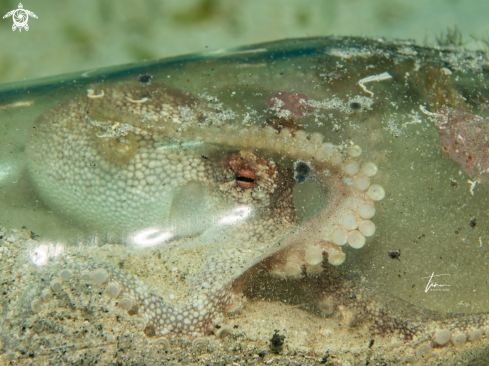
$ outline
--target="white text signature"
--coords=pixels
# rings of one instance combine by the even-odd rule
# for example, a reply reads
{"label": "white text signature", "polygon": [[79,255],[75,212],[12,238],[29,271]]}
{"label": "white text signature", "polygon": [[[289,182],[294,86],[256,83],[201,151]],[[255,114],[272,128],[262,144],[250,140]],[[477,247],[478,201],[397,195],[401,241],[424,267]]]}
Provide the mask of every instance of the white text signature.
{"label": "white text signature", "polygon": [[427,285],[425,289],[425,292],[427,292],[431,290],[442,291],[448,291],[448,289],[441,289],[444,287],[450,287],[450,285],[444,284],[440,284],[436,283],[433,279],[434,277],[449,276],[451,275],[447,274],[434,275],[434,271],[429,277],[423,277],[421,278],[428,279],[429,279]]}

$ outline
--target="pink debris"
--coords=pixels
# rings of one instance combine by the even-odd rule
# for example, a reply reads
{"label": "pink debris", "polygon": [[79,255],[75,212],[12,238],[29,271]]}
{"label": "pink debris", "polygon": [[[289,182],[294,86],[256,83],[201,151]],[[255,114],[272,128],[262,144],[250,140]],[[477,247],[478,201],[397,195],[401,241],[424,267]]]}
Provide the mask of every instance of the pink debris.
{"label": "pink debris", "polygon": [[287,92],[279,92],[270,97],[267,100],[267,104],[269,109],[274,109],[287,110],[291,112],[294,117],[300,118],[306,115],[311,113],[314,109],[314,107],[308,105],[307,102],[309,99],[307,95],[301,93]]}
{"label": "pink debris", "polygon": [[435,126],[438,131],[442,149],[451,159],[461,164],[466,173],[478,182],[481,183],[489,182],[489,122],[488,118],[468,113],[464,108],[444,108],[438,111],[438,124]]}

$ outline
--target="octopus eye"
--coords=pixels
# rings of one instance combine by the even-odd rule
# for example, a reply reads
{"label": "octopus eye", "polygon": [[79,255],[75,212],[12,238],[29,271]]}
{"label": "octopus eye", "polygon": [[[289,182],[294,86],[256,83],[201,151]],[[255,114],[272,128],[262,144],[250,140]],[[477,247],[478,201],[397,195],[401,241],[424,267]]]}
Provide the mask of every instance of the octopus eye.
{"label": "octopus eye", "polygon": [[281,181],[279,171],[274,162],[270,161],[265,158],[254,154],[248,151],[231,152],[222,158],[221,165],[217,167],[216,176],[220,190],[228,197],[239,203],[265,206],[270,205],[270,199],[280,199],[284,197],[277,193],[282,193],[284,186]]}
{"label": "octopus eye", "polygon": [[253,171],[249,169],[240,169],[236,174],[236,180],[238,185],[243,188],[252,188],[256,186],[256,177]]}

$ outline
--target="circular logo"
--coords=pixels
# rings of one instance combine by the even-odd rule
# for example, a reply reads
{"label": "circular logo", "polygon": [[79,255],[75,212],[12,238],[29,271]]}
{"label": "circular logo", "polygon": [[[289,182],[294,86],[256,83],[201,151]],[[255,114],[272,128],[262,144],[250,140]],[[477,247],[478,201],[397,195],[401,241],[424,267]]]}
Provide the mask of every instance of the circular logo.
{"label": "circular logo", "polygon": [[19,2],[18,8],[9,12],[3,16],[3,19],[7,18],[11,16],[12,16],[13,20],[13,24],[12,29],[14,31],[18,28],[20,32],[23,27],[27,32],[29,30],[28,21],[29,15],[35,18],[39,18],[32,12],[24,9],[22,4],[20,3]]}
{"label": "circular logo", "polygon": [[22,28],[26,26],[28,21],[28,15],[25,9],[16,9],[13,15],[13,19],[14,25],[20,28]]}

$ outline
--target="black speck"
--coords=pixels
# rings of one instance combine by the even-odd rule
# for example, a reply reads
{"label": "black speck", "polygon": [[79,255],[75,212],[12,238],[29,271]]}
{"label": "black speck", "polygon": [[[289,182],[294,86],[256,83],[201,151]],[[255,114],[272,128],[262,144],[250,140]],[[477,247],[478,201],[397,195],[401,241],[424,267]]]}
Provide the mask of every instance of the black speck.
{"label": "black speck", "polygon": [[207,159],[209,158],[205,155],[201,155],[201,156],[203,159]]}
{"label": "black speck", "polygon": [[361,108],[361,104],[358,102],[354,102],[350,103],[350,108],[354,110],[359,110]]}
{"label": "black speck", "polygon": [[349,299],[354,300],[356,299],[356,295],[355,294],[351,294],[353,295],[349,296]]}
{"label": "black speck", "polygon": [[473,218],[469,223],[469,225],[471,228],[475,228],[477,224],[477,218]]}
{"label": "black speck", "polygon": [[149,84],[151,80],[152,76],[148,74],[142,74],[144,75],[139,75],[138,81],[143,84]]}
{"label": "black speck", "polygon": [[328,350],[321,359],[321,360],[318,361],[318,363],[322,364],[327,362],[329,358],[329,350]]}
{"label": "black speck", "polygon": [[388,252],[388,254],[392,259],[396,259],[400,260],[399,258],[401,254],[400,248],[398,251],[392,251]]}
{"label": "black speck", "polygon": [[374,343],[374,339],[371,339],[369,342],[368,348],[371,348],[372,347]]}
{"label": "black speck", "polygon": [[282,349],[284,342],[285,336],[283,335],[278,334],[278,330],[275,330],[275,332],[271,339],[270,340],[270,349],[275,353],[279,353]]}
{"label": "black speck", "polygon": [[233,326],[234,329],[238,329],[239,326],[236,324]]}

